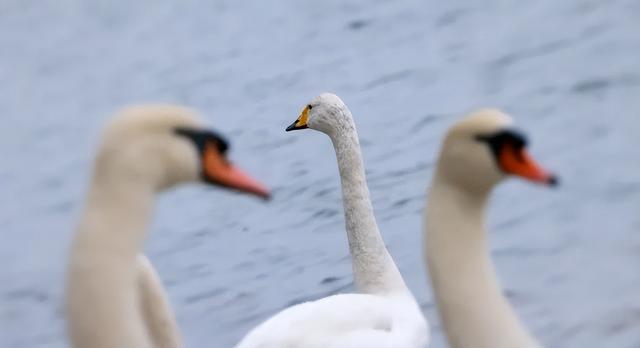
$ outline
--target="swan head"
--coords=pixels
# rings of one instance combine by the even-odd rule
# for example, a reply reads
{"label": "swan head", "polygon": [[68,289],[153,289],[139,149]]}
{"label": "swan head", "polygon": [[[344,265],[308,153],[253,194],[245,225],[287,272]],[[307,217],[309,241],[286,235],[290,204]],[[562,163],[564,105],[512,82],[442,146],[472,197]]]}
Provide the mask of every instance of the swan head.
{"label": "swan head", "polygon": [[345,104],[337,95],[330,93],[323,93],[310,101],[303,109],[300,115],[291,125],[286,128],[286,131],[296,130],[309,128],[323,132],[330,135],[343,130],[355,128],[351,114]]}
{"label": "swan head", "polygon": [[496,109],[482,109],[472,113],[452,127],[448,132],[444,140],[439,160],[439,169],[447,180],[453,180],[456,185],[475,191],[485,191],[490,189],[511,174],[533,182],[553,186],[558,182],[556,177],[541,167],[527,152],[527,140],[525,136],[514,128],[512,117]]}
{"label": "swan head", "polygon": [[130,107],[122,111],[106,126],[102,136],[102,143],[97,157],[94,175],[98,178],[105,178],[122,181],[144,183],[159,191],[178,184],[199,181],[256,195],[263,198],[269,198],[268,189],[250,177],[229,161],[226,154],[230,144],[222,135],[205,127],[194,111],[180,106],[170,105],[142,105]]}

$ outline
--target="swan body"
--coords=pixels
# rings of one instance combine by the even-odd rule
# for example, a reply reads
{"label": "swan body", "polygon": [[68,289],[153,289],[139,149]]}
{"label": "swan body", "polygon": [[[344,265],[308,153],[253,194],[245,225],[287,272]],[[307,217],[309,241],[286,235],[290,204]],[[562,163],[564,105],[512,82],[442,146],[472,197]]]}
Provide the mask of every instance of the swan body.
{"label": "swan body", "polygon": [[152,346],[158,348],[170,348],[182,346],[182,338],[172,309],[159,277],[156,272],[151,263],[145,255],[139,254],[137,260],[137,270],[138,277],[137,281],[138,297],[140,302],[143,320],[146,325],[146,330],[151,339]]}
{"label": "swan body", "polygon": [[74,238],[69,261],[66,300],[69,332],[72,346],[78,348],[125,348],[180,347],[181,342],[174,316],[156,273],[146,257],[141,252],[156,193],[181,183],[203,181],[266,196],[268,191],[226,161],[225,152],[228,146],[223,138],[205,129],[193,111],[179,106],[156,105],[131,107],[123,111],[106,126],[95,162],[90,186],[82,216]]}
{"label": "swan body", "polygon": [[385,348],[401,348],[426,347],[429,337],[428,325],[414,297],[406,286],[381,237],[374,216],[366,181],[358,137],[351,113],[343,102],[334,94],[322,94],[312,100],[299,117],[287,130],[310,128],[326,133],[334,145],[341,179],[347,236],[352,260],[355,284],[358,293],[334,295],[314,301],[299,304],[283,310],[255,328],[238,344],[236,348],[294,348],[350,348],[362,347]]}
{"label": "swan body", "polygon": [[388,296],[365,294],[339,294],[287,308],[254,329],[238,347],[274,347],[291,348],[295,347],[314,348],[350,348],[361,347],[380,348],[403,347],[422,347],[426,342],[428,329],[423,321],[416,319],[422,315],[413,297],[406,294],[396,294]]}
{"label": "swan body", "polygon": [[497,110],[488,109],[478,111],[456,124],[445,137],[429,193],[425,215],[425,256],[444,330],[452,348],[536,348],[541,346],[524,328],[510,304],[502,293],[488,249],[485,228],[485,211],[492,189],[508,175],[517,175],[532,181],[547,184],[555,184],[556,179],[536,164],[525,151],[526,139],[513,129],[511,117]]}

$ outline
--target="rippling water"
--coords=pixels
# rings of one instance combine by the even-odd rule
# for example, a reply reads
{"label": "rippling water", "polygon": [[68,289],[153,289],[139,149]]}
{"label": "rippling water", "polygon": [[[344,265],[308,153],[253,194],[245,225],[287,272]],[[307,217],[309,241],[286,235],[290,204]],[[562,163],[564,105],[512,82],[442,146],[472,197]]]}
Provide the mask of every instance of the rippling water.
{"label": "rippling water", "polygon": [[335,155],[325,135],[310,131],[286,134],[283,130],[312,96],[327,90],[340,94],[356,116],[378,220],[388,246],[432,322],[435,347],[445,347],[420,257],[420,222],[426,188],[441,135],[451,123],[471,108],[492,104],[510,111],[532,139],[535,157],[562,176],[562,187],[552,191],[514,180],[497,189],[491,213],[491,245],[504,288],[529,328],[549,347],[640,347],[640,50],[640,3],[636,1],[337,1],[247,1],[135,2],[6,0],[0,3],[0,146],[0,347],[65,347],[62,281],[70,237],[79,213],[98,132],[111,113],[123,105],[145,101],[177,102],[199,108],[210,123],[233,138],[232,158],[274,188],[275,199],[269,203],[194,185],[161,196],[146,250],[166,284],[188,347],[227,347],[238,341],[249,328],[287,305],[352,288]]}

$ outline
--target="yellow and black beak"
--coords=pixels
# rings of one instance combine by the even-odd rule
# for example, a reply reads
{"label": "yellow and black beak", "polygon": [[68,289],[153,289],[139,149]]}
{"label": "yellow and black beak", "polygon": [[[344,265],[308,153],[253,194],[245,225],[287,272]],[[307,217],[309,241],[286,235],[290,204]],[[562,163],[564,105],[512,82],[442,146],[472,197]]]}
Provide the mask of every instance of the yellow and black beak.
{"label": "yellow and black beak", "polygon": [[308,117],[309,111],[312,107],[308,104],[302,111],[299,117],[290,125],[286,128],[287,133],[289,131],[295,130],[304,129],[308,128],[307,121],[308,123]]}

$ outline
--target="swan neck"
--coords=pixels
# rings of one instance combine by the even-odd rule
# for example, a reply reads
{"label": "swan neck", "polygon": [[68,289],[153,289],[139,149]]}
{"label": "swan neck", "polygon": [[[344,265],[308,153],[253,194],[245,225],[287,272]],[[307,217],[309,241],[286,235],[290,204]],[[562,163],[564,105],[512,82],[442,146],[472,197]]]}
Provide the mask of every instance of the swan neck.
{"label": "swan neck", "polygon": [[350,252],[352,257],[355,282],[356,287],[359,291],[367,293],[385,293],[397,290],[405,290],[406,286],[396,266],[386,248],[375,219],[369,191],[367,185],[358,136],[355,126],[352,121],[349,126],[340,128],[340,132],[330,135],[336,153],[341,180],[346,228]]}
{"label": "swan neck", "polygon": [[100,348],[123,346],[150,347],[150,342],[141,313],[135,287],[136,281],[135,263],[146,234],[148,219],[152,209],[154,190],[141,182],[135,182],[120,180],[111,180],[107,177],[95,176],[88,194],[85,209],[76,233],[69,262],[67,293],[67,305],[69,332],[74,346],[92,346]]}
{"label": "swan neck", "polygon": [[425,254],[435,296],[446,334],[452,347],[457,348],[475,347],[482,348],[532,347],[538,346],[525,330],[501,290],[489,252],[484,224],[486,207],[490,192],[472,192],[452,183],[440,172],[436,172],[428,198],[425,219]]}
{"label": "swan neck", "polygon": [[85,251],[117,254],[119,258],[124,257],[133,261],[141,249],[146,236],[149,217],[153,208],[153,202],[155,194],[153,187],[139,182],[95,178],[88,194],[84,213],[78,228],[76,241],[83,244],[75,246]]}

